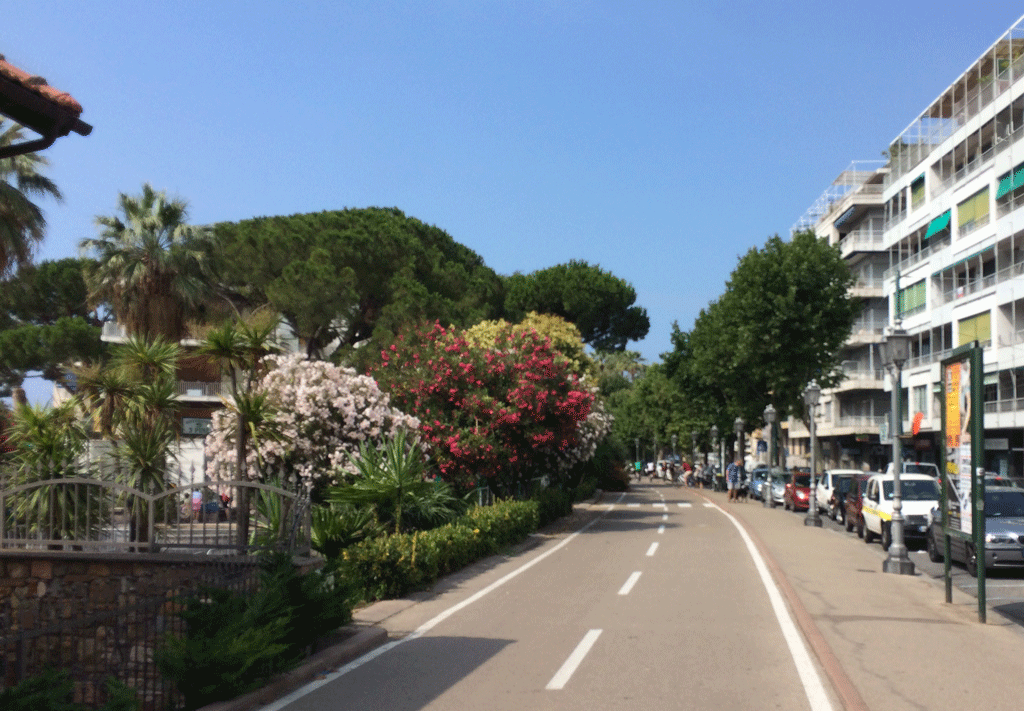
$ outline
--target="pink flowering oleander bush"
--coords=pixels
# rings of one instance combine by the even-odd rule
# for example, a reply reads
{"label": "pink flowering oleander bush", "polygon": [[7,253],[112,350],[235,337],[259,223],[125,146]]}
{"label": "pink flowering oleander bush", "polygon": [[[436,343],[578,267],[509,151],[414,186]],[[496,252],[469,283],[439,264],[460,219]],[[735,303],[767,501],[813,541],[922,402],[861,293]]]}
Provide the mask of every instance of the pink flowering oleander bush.
{"label": "pink flowering oleander bush", "polygon": [[515,332],[510,327],[497,330],[489,344],[472,343],[457,330],[435,325],[430,331],[407,333],[381,355],[381,362],[373,372],[400,407],[421,419],[420,432],[444,480],[457,485],[471,485],[481,477],[500,491],[512,493],[517,485],[531,478],[560,471],[559,459],[579,446],[579,424],[587,419],[595,395],[581,384],[565,359],[552,347],[550,339],[531,330]]}
{"label": "pink flowering oleander bush", "polygon": [[[324,361],[310,361],[297,354],[283,356],[269,356],[263,361],[268,369],[256,385],[256,392],[266,392],[275,410],[274,424],[279,436],[260,438],[248,448],[247,457],[250,472],[288,478],[296,477],[308,485],[338,478],[338,474],[351,468],[348,455],[357,453],[362,442],[369,442],[378,446],[401,430],[417,431],[420,424],[418,419],[392,407],[389,395],[381,391],[374,379]],[[237,420],[228,410],[214,412],[211,432],[206,439],[207,471],[211,477],[230,479],[235,475]]]}

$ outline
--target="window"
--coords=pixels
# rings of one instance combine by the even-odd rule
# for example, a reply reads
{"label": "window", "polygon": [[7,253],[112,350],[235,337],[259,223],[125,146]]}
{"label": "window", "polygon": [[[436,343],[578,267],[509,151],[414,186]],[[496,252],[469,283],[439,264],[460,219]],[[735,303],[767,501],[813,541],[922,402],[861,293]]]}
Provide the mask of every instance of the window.
{"label": "window", "polygon": [[961,232],[968,232],[977,227],[987,223],[989,216],[989,188],[987,187],[957,205],[958,227]]}
{"label": "window", "polygon": [[991,316],[990,312],[985,312],[969,318],[959,320],[959,334],[958,345],[961,346],[976,340],[983,342],[991,341]]}
{"label": "window", "polygon": [[906,288],[899,291],[897,302],[897,307],[898,315],[901,317],[923,310],[926,305],[926,292],[925,281],[922,280]]}
{"label": "window", "polygon": [[923,385],[913,387],[913,409],[914,413],[922,413],[926,418],[927,416],[928,385]]}
{"label": "window", "polygon": [[923,204],[925,196],[925,176],[923,173],[911,183],[911,203],[912,209],[916,209]]}

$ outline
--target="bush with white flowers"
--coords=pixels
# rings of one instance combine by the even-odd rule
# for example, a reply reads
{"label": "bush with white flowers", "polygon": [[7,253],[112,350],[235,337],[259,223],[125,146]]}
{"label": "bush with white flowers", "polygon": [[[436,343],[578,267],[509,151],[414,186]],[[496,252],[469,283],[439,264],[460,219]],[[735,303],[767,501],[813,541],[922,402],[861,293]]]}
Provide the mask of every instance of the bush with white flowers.
{"label": "bush with white flowers", "polygon": [[[368,441],[379,446],[401,429],[417,431],[419,420],[391,406],[389,395],[381,391],[374,379],[324,361],[310,361],[297,354],[283,356],[270,356],[265,359],[266,372],[256,386],[257,392],[266,392],[275,410],[272,426],[279,434],[275,437],[260,437],[249,445],[247,456],[248,470],[253,477],[260,471],[267,475],[289,479],[297,478],[308,485],[326,479],[333,479],[349,466],[347,454],[357,452],[361,443]],[[206,439],[207,474],[213,478],[230,479],[235,476],[236,465],[237,417],[228,410],[214,412],[212,430]]]}

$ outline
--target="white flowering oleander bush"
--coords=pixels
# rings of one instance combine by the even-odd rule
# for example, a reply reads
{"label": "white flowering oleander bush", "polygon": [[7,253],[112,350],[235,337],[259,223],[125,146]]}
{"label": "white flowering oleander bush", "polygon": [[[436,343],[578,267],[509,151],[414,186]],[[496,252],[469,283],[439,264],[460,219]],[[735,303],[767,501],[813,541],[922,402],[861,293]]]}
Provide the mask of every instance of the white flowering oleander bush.
{"label": "white flowering oleander bush", "polygon": [[[361,443],[368,441],[380,445],[401,430],[417,431],[419,420],[391,406],[389,395],[381,391],[374,379],[324,361],[308,361],[298,354],[283,356],[268,356],[264,362],[268,369],[256,386],[257,391],[268,393],[276,411],[273,418],[278,437],[261,439],[247,448],[248,470],[253,477],[258,471],[278,477],[297,478],[308,485],[333,478],[341,471],[350,469],[348,454],[356,454]],[[213,478],[230,479],[235,476],[236,465],[237,419],[228,409],[214,412],[211,434],[206,437],[207,474]]]}

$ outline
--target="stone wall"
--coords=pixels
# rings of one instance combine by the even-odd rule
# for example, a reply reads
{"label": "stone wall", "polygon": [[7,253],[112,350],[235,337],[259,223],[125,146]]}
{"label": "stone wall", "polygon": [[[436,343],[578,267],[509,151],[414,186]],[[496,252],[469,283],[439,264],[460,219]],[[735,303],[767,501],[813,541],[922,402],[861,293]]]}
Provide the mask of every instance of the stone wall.
{"label": "stone wall", "polygon": [[136,689],[146,708],[162,707],[168,691],[153,663],[153,653],[165,635],[180,627],[180,621],[174,613],[178,596],[206,585],[246,590],[255,585],[257,567],[252,559],[158,554],[101,554],[67,551],[18,551],[0,551],[0,688],[37,673],[48,665],[69,670],[76,682],[76,701],[90,704],[99,702],[106,679],[113,675]]}

